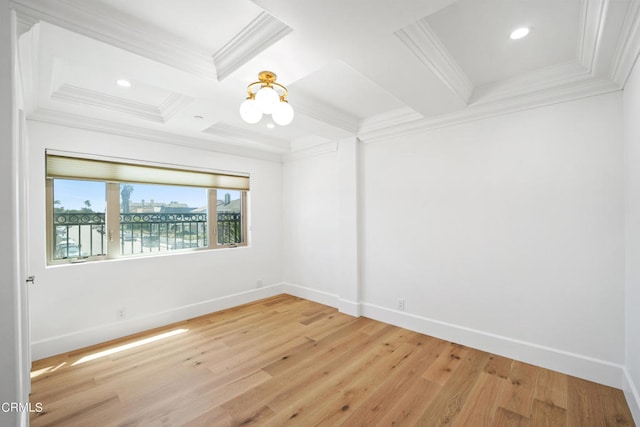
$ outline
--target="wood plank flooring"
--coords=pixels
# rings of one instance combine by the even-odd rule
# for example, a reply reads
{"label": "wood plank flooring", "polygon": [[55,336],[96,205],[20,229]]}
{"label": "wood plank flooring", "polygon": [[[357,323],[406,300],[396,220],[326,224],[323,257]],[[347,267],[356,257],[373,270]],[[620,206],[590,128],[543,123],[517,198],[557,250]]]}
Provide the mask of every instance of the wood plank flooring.
{"label": "wood plank flooring", "polygon": [[622,391],[364,318],[355,318],[339,313],[335,309],[288,295],[281,295],[107,343],[34,362],[32,377],[32,408],[39,402],[45,410],[31,415],[31,426],[237,426],[254,425],[277,426],[574,426],[635,426]]}

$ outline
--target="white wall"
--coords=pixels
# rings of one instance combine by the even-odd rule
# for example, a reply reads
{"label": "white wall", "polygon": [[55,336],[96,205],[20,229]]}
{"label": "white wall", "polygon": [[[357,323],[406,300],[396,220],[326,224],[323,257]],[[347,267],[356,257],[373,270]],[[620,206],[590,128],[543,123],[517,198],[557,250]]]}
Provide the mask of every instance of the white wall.
{"label": "white wall", "polygon": [[[284,193],[285,197],[284,222],[284,257],[285,261],[284,274],[284,281],[299,286],[312,289],[317,293],[329,298],[337,296],[339,290],[337,285],[339,274],[338,268],[339,240],[338,234],[339,220],[338,211],[340,190],[337,164],[338,154],[336,149],[323,154],[290,159],[284,166]],[[314,299],[322,298],[319,294]],[[324,300],[326,304],[331,300]]]}
{"label": "white wall", "polygon": [[[0,140],[0,198],[3,202],[0,207],[0,244],[0,404],[15,402],[28,403],[28,397],[22,388],[20,372],[21,366],[19,355],[20,338],[18,288],[20,281],[18,277],[18,253],[16,249],[18,242],[17,234],[18,220],[16,215],[17,197],[17,181],[16,173],[18,148],[16,144],[16,99],[13,86],[14,66],[13,18],[7,0],[0,0],[0,77]],[[0,426],[17,426],[25,420],[19,413],[0,411]]]}
{"label": "white wall", "polygon": [[291,155],[284,166],[284,262],[284,290],[288,293],[336,307],[343,313],[359,316],[358,209],[357,173],[358,169],[358,142],[356,138],[346,138],[306,149]]}
{"label": "white wall", "polygon": [[626,389],[628,400],[637,420],[640,420],[640,395],[639,391],[640,383],[640,119],[640,66],[636,64],[635,68],[625,87],[623,99],[624,117],[624,127],[627,165],[626,190],[627,204],[626,233],[627,237],[626,246],[626,356],[627,380]]}
{"label": "white wall", "polygon": [[[622,96],[618,92],[425,132],[361,146],[357,184],[359,231],[357,254],[359,261],[359,310],[364,315],[620,388],[624,361],[624,214],[624,147],[622,141]],[[285,165],[285,281],[308,289],[340,295],[341,290],[333,284],[341,269],[335,255],[341,239],[340,202],[344,185],[330,177],[347,175],[338,155],[324,154],[293,161]],[[405,299],[405,311],[397,311],[397,298]]]}
{"label": "white wall", "polygon": [[[361,250],[363,313],[494,352],[610,384],[620,384],[624,342],[624,192],[621,93],[615,93],[506,115],[362,146],[363,246]],[[405,298],[407,317],[394,311],[397,298]]]}
{"label": "white wall", "polygon": [[[270,286],[282,281],[282,165],[277,163],[234,156],[30,121],[29,126],[31,167],[30,176],[30,265],[38,280],[30,295],[33,349],[35,359],[137,331],[206,313],[268,295]],[[44,152],[46,148],[196,167],[251,173],[250,212],[250,247],[226,249],[55,266],[46,266]],[[126,309],[126,317],[119,321],[117,313],[120,308]],[[257,280],[261,280],[266,288],[256,291]]]}

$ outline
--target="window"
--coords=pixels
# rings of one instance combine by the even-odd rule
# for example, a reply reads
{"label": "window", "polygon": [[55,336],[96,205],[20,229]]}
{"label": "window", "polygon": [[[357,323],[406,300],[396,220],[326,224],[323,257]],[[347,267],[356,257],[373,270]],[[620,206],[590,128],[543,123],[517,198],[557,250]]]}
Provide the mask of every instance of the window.
{"label": "window", "polygon": [[246,176],[148,166],[53,155],[47,154],[48,259],[50,263],[72,262],[177,251],[243,246],[247,245],[247,197],[249,180]]}

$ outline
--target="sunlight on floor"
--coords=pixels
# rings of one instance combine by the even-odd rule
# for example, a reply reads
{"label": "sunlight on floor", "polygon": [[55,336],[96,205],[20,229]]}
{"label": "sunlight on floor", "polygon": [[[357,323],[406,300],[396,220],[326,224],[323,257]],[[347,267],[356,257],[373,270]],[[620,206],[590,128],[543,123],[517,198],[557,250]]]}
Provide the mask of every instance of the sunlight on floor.
{"label": "sunlight on floor", "polygon": [[64,362],[56,366],[51,366],[31,372],[30,376],[32,379],[37,377],[45,373],[48,373],[53,372],[65,365],[68,362]]}
{"label": "sunlight on floor", "polygon": [[123,351],[144,345],[177,335],[188,331],[188,329],[178,329],[165,333],[119,346],[86,356],[73,363],[71,366],[75,366],[83,363],[114,354]]}

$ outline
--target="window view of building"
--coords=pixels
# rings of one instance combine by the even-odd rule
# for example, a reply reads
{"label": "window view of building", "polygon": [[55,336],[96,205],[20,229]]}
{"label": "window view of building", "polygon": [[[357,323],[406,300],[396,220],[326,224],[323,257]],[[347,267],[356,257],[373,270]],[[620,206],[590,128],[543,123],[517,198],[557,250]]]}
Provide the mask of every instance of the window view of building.
{"label": "window view of building", "polygon": [[216,199],[217,223],[217,245],[234,245],[241,244],[244,240],[243,224],[242,219],[243,203],[242,192],[237,190],[223,190],[218,192],[220,198],[222,195],[222,199]]}
{"label": "window view of building", "polygon": [[[208,193],[207,189],[197,188],[126,183],[120,185],[121,202],[120,207],[120,246],[122,255],[126,255],[190,248],[208,248]],[[168,196],[172,201],[164,201]]]}
{"label": "window view of building", "polygon": [[48,178],[47,193],[51,213],[49,220],[51,238],[49,242],[50,261],[59,262],[106,258],[183,250],[224,247],[246,246],[246,190],[210,188],[200,186],[172,185],[59,178]]}
{"label": "window view of building", "polygon": [[89,181],[54,179],[53,204],[54,244],[52,257],[56,260],[64,259],[85,258],[89,256],[101,256],[106,255],[107,247],[107,241],[105,237],[105,214],[106,210],[105,195],[105,183]]}

